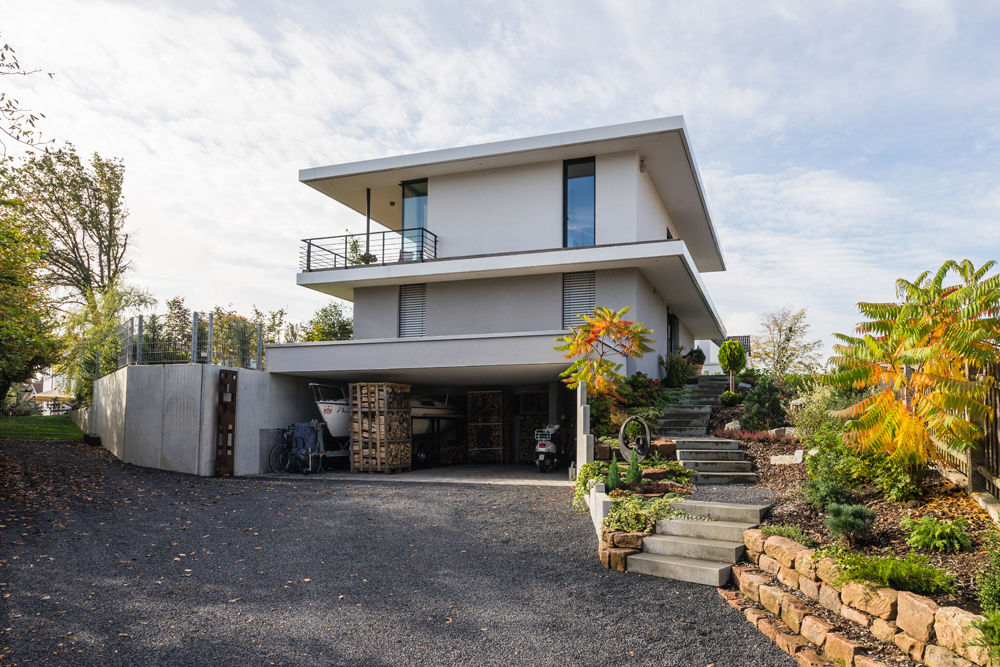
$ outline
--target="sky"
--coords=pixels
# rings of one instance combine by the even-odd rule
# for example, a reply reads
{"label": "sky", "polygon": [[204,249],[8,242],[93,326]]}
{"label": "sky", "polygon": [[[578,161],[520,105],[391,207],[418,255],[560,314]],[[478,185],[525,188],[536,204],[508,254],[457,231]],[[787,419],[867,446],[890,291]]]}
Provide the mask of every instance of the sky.
{"label": "sky", "polygon": [[301,168],[683,114],[728,270],[702,276],[730,334],[757,333],[762,313],[785,305],[807,309],[812,335],[830,344],[832,332],[850,332],[858,321],[856,302],[893,299],[895,279],[935,269],[948,259],[971,259],[978,265],[1000,253],[1000,4],[914,0],[903,2],[468,2],[119,2],[40,0],[4,8],[0,39],[14,47],[23,66],[55,74],[4,78],[2,85],[29,108],[45,113],[44,136],[124,160],[134,282],[162,301],[178,294],[195,310],[230,304],[240,310],[285,308],[293,320],[305,320],[328,298],[295,284],[299,239],[364,230],[364,219],[296,180]]}

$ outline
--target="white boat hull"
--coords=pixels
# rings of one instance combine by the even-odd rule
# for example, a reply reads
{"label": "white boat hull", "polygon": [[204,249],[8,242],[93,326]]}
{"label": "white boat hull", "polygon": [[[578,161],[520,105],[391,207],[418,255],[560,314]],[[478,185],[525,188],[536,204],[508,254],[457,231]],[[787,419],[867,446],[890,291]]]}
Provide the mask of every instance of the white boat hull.
{"label": "white boat hull", "polygon": [[350,428],[350,411],[347,399],[341,400],[329,400],[317,401],[317,406],[331,436],[335,438],[345,438],[349,436]]}

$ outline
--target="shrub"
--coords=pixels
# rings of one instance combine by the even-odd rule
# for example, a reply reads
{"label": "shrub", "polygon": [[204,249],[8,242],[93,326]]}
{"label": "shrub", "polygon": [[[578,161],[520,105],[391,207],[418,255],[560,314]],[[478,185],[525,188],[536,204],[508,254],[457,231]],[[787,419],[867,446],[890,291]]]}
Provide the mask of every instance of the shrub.
{"label": "shrub", "polygon": [[667,494],[659,498],[652,498],[645,501],[645,511],[650,514],[654,521],[654,526],[656,520],[663,520],[673,518],[679,518],[687,515],[684,511],[673,506],[676,501],[683,500],[683,496],[679,494]]}
{"label": "shrub", "polygon": [[690,479],[691,470],[687,469],[678,461],[673,459],[666,459],[657,454],[655,454],[646,460],[646,467],[669,472],[663,479],[663,481],[673,481],[681,484],[685,484],[689,483]]}
{"label": "shrub", "polygon": [[857,499],[855,493],[849,488],[841,485],[834,480],[822,478],[808,480],[803,487],[803,495],[806,501],[818,509],[823,510],[833,504],[853,504]]}
{"label": "shrub", "polygon": [[631,452],[629,466],[627,471],[625,480],[627,484],[632,484],[639,483],[642,478],[642,471],[639,465],[639,458],[637,452],[633,449]]}
{"label": "shrub", "polygon": [[622,401],[627,407],[632,408],[651,406],[659,406],[664,404],[668,401],[663,395],[660,381],[641,372],[636,372],[625,380],[618,388]]}
{"label": "shrub", "polygon": [[743,396],[739,393],[727,390],[720,396],[720,402],[722,406],[729,407],[743,403]]}
{"label": "shrub", "polygon": [[801,527],[789,524],[775,524],[769,525],[761,526],[761,532],[765,538],[777,535],[793,540],[807,547],[812,548],[818,546],[818,542],[803,531]]}
{"label": "shrub", "polygon": [[832,503],[826,507],[828,514],[824,523],[831,534],[836,537],[844,537],[851,546],[870,535],[876,514],[863,505]]}
{"label": "shrub", "polygon": [[916,520],[907,517],[901,520],[901,527],[911,533],[907,542],[911,547],[923,550],[945,552],[956,552],[971,546],[971,539],[966,529],[967,521],[961,517],[951,521],[941,521],[933,517],[926,516]]}
{"label": "shrub", "polygon": [[733,340],[727,340],[720,347],[718,357],[720,366],[723,371],[729,375],[731,392],[735,387],[734,374],[740,372],[746,365],[747,359],[745,350],[743,346],[739,341]]}
{"label": "shrub", "polygon": [[602,522],[602,526],[610,531],[621,532],[650,532],[656,522],[646,510],[644,500],[641,496],[630,496],[621,498],[613,498],[609,512]]}
{"label": "shrub", "polygon": [[919,594],[928,594],[950,592],[954,590],[953,578],[944,571],[929,565],[929,556],[911,553],[904,558],[893,556],[880,557],[848,552],[843,552],[836,557],[843,581],[855,581],[869,583],[877,587],[887,587]]}
{"label": "shrub", "polygon": [[602,482],[606,484],[605,476],[608,472],[609,465],[605,462],[597,461],[580,465],[575,482],[573,505],[580,510],[585,512],[587,509],[585,498],[595,483]]}
{"label": "shrub", "polygon": [[979,602],[983,609],[993,611],[1000,610],[1000,532],[992,531],[987,538],[987,543],[989,547],[989,554],[987,562],[977,575],[976,580]]}
{"label": "shrub", "polygon": [[805,387],[787,411],[787,418],[790,424],[795,427],[800,438],[813,436],[828,422],[833,424],[841,431],[845,420],[830,415],[831,411],[846,408],[856,402],[856,398],[833,387],[813,382]]}
{"label": "shrub", "polygon": [[659,360],[659,364],[663,372],[662,384],[670,388],[678,388],[683,386],[690,377],[694,374],[695,366],[691,361],[679,354],[674,353],[667,355],[660,355]]}
{"label": "shrub", "polygon": [[706,358],[705,352],[701,349],[697,347],[691,349],[682,356],[695,366],[699,366],[704,365]]}
{"label": "shrub", "polygon": [[973,620],[971,626],[980,632],[981,636],[968,645],[982,647],[987,650],[992,664],[1000,664],[1000,609],[983,610],[985,618]]}
{"label": "shrub", "polygon": [[785,415],[781,403],[779,390],[771,378],[761,377],[743,400],[746,410],[741,421],[747,430],[765,430],[779,426],[784,423]]}
{"label": "shrub", "polygon": [[609,469],[605,483],[607,492],[620,488],[622,484],[619,467],[614,453],[612,453],[612,460],[609,465]]}

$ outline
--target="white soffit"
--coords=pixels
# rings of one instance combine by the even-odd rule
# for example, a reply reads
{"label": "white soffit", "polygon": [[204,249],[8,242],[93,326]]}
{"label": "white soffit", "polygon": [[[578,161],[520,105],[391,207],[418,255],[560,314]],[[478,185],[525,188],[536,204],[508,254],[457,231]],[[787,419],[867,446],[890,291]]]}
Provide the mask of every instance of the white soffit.
{"label": "white soffit", "polygon": [[[319,167],[300,170],[299,180],[363,215],[366,208],[366,189],[370,187],[372,219],[391,229],[400,229],[401,181],[451,174],[628,151],[635,151],[645,159],[647,171],[665,203],[681,238],[685,240],[700,272],[725,270],[725,266],[708,210],[697,167],[690,149],[682,115],[582,130]],[[318,230],[316,235],[323,235],[325,230]]]}

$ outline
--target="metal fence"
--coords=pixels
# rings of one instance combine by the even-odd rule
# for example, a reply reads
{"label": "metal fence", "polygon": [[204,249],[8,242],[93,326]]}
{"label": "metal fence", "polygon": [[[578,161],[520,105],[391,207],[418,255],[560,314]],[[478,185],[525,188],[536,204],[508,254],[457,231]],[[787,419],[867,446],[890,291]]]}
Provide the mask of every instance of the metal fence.
{"label": "metal fence", "polygon": [[370,264],[392,264],[423,261],[436,258],[438,245],[437,236],[423,227],[395,232],[381,232],[303,239],[300,254],[300,269],[306,272],[311,271],[337,269]]}
{"label": "metal fence", "polygon": [[[995,498],[1000,498],[1000,387],[994,385],[988,395],[987,404],[991,406],[993,411],[993,418],[985,424],[985,435],[982,452],[975,463],[977,464],[972,472],[981,479],[985,490],[989,491]],[[988,374],[995,378],[1000,378],[1000,365],[996,365],[990,369]]]}
{"label": "metal fence", "polygon": [[98,369],[99,376],[129,365],[141,365],[187,363],[203,363],[250,369],[264,369],[263,329],[261,324],[229,316],[216,318],[213,313],[205,314],[194,312],[190,322],[180,322],[156,315],[140,315],[126,320],[116,328],[116,368]]}

